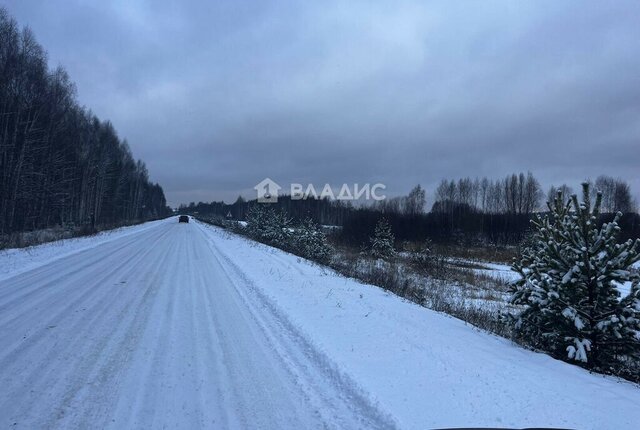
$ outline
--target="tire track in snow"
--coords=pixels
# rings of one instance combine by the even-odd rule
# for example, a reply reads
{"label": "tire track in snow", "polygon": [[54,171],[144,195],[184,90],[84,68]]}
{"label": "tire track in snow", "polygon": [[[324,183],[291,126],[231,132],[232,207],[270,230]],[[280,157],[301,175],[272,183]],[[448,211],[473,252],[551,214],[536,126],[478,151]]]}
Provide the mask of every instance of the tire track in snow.
{"label": "tire track in snow", "polygon": [[[238,264],[230,259],[219,250],[210,237],[208,243],[222,269],[226,275],[238,296],[259,324],[263,334],[271,343],[290,373],[298,380],[299,387],[304,390],[308,399],[313,402],[329,422],[339,422],[341,428],[373,428],[390,429],[398,427],[392,419],[381,411],[369,400],[363,390],[337,367],[327,356],[316,348],[288,319],[268,297],[247,278]],[[330,381],[333,396],[337,393],[339,401],[329,395],[322,395],[328,386],[322,381]],[[351,422],[340,422],[346,417],[355,417],[359,419],[357,423]],[[279,264],[284,265],[280,258],[275,258]],[[308,367],[309,362],[314,363],[313,367]],[[327,417],[326,413],[335,413]],[[235,280],[242,280],[241,285]],[[208,228],[198,225],[202,229]]]}
{"label": "tire track in snow", "polygon": [[[103,354],[110,341],[117,338],[109,336],[92,336],[96,326],[103,325],[106,318],[112,324],[115,331],[124,320],[113,316],[125,314],[132,303],[124,296],[114,293],[114,280],[133,275],[138,269],[137,265],[154,247],[150,247],[147,251],[136,255],[130,260],[116,266],[108,266],[109,269],[88,283],[86,277],[80,278],[82,289],[77,288],[70,292],[65,283],[53,289],[56,299],[49,305],[58,311],[50,315],[42,313],[38,316],[23,312],[25,326],[38,331],[33,335],[19,341],[18,348],[7,350],[8,354],[0,362],[4,375],[21,375],[20,384],[31,389],[18,392],[0,402],[0,411],[6,410],[8,402],[19,405],[17,413],[24,415],[35,415],[43,427],[50,427],[56,420],[64,418],[66,406],[78,391],[92,379],[82,377],[90,373],[94,367],[102,364],[105,358]],[[56,411],[45,414],[38,410],[43,398],[49,392],[59,392],[59,404]],[[79,292],[80,296],[68,304],[68,293]],[[72,313],[74,307],[82,310]],[[108,282],[104,282],[109,276],[113,278]],[[128,265],[128,270],[122,271],[123,267]],[[46,290],[47,297],[53,293]],[[74,260],[83,256],[74,255]],[[4,387],[12,386],[5,382]],[[42,424],[48,420],[48,425]]]}
{"label": "tire track in snow", "polygon": [[27,428],[279,428],[394,428],[394,423],[383,414],[324,355],[315,349],[242,274],[232,262],[226,261],[197,224],[180,225],[176,222],[160,224],[157,228],[91,248],[5,280],[0,285],[0,385],[0,427]]}

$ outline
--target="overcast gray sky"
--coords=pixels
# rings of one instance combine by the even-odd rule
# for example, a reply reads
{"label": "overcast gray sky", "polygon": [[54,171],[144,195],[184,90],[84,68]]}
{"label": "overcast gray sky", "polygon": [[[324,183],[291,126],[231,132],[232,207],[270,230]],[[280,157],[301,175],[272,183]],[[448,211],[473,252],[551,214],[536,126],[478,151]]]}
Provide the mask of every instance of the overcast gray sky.
{"label": "overcast gray sky", "polygon": [[49,54],[51,66],[64,65],[77,85],[79,100],[103,119],[110,119],[136,155],[147,163],[152,179],[161,183],[171,205],[189,201],[234,200],[238,193],[250,198],[253,185],[267,176],[279,182],[347,183],[384,182],[390,195],[402,194],[418,183],[427,188],[430,206],[433,189],[442,178],[486,176],[497,178],[512,172],[531,170],[545,186],[566,182],[575,187],[582,179],[607,174],[629,180],[637,200],[640,193],[640,1],[486,1],[295,2],[186,0],[178,1],[0,0],[21,25],[29,25]]}

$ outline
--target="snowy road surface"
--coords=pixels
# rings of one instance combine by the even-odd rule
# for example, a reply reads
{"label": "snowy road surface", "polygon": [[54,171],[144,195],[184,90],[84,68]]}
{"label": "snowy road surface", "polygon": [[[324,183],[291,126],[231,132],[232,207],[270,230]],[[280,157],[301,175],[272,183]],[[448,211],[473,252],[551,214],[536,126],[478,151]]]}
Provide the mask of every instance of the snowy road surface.
{"label": "snowy road surface", "polygon": [[171,222],[73,255],[2,282],[0,290],[0,428],[98,428],[106,426],[116,428],[323,428],[386,428],[391,424],[346,384],[332,377],[298,334],[291,331],[257,299],[246,294],[219,261],[216,250],[196,226]]}
{"label": "snowy road surface", "polygon": [[416,428],[475,426],[551,426],[586,429],[635,429],[640,419],[640,387],[614,378],[592,375],[581,369],[511,345],[508,341],[475,330],[462,322],[403,301],[376,288],[344,278],[285,253],[243,239],[198,223],[178,224],[174,218],[95,237],[0,254],[0,428],[213,428],[217,429]]}

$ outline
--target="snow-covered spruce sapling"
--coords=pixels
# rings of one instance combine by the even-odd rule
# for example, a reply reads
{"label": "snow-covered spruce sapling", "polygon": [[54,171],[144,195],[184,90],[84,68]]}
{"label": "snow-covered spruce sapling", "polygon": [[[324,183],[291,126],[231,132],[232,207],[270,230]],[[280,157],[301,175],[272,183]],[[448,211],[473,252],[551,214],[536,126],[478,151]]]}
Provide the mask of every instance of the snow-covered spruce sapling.
{"label": "snow-covered spruce sapling", "polygon": [[[611,223],[598,226],[602,196],[598,193],[593,207],[590,200],[589,184],[583,183],[583,200],[580,204],[576,195],[565,203],[561,192],[548,204],[549,213],[532,221],[534,228],[532,243],[522,251],[522,257],[514,262],[513,269],[521,275],[512,285],[512,303],[523,307],[512,319],[516,334],[537,346],[551,351],[557,356],[580,362],[589,367],[607,371],[620,360],[637,359],[640,353],[640,303],[639,274],[632,270],[632,265],[640,259],[640,240],[618,243],[620,212]],[[627,282],[631,285],[630,292],[622,298],[618,287]]]}
{"label": "snow-covered spruce sapling", "polygon": [[260,205],[256,204],[249,207],[246,219],[247,223],[244,233],[255,240],[263,241],[262,234],[263,236],[266,214],[266,210]]}
{"label": "snow-covered spruce sapling", "polygon": [[263,240],[268,244],[286,250],[290,250],[292,245],[292,220],[284,210],[277,211],[271,209],[267,209],[266,212],[264,227]]}
{"label": "snow-covered spruce sapling", "polygon": [[301,256],[314,261],[325,263],[328,261],[332,253],[331,248],[327,241],[325,234],[321,231],[316,223],[312,219],[307,218],[299,225],[293,237],[295,251]]}
{"label": "snow-covered spruce sapling", "polygon": [[371,252],[372,256],[376,258],[389,258],[395,256],[395,249],[394,247],[395,237],[388,222],[385,218],[381,218],[376,224],[374,232],[374,236],[370,238]]}
{"label": "snow-covered spruce sapling", "polygon": [[284,211],[276,211],[270,208],[265,208],[258,204],[250,207],[247,216],[247,226],[245,230],[246,234],[255,240],[284,249],[291,249],[291,220]]}

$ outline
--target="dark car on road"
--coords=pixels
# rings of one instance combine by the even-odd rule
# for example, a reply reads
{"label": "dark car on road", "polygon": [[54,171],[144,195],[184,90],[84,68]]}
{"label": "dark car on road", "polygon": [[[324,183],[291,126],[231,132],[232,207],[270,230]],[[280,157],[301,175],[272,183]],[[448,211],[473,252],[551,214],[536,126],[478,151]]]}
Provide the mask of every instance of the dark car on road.
{"label": "dark car on road", "polygon": [[189,221],[189,216],[185,215],[180,215],[179,218],[179,223],[188,223]]}

